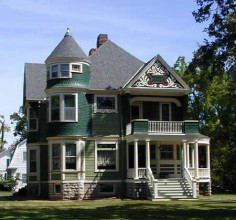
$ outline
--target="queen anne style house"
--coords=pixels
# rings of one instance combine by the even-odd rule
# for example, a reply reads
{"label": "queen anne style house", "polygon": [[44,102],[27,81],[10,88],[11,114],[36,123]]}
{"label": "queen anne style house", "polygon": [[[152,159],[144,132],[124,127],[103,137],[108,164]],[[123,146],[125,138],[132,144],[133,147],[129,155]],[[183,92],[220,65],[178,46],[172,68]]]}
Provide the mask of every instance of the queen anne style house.
{"label": "queen anne style house", "polygon": [[98,36],[96,49],[91,49],[88,57],[83,51],[71,35],[68,29],[64,37],[48,57],[44,64],[26,63],[24,75],[24,106],[28,119],[28,129],[27,146],[28,158],[27,191],[29,195],[42,196],[52,199],[78,199],[95,198],[111,196],[146,199],[179,198],[199,198],[199,183],[205,183],[205,189],[207,193],[211,193],[209,138],[200,134],[198,128],[198,121],[186,120],[187,97],[190,88],[158,54],[145,64],[109,40],[105,33]]}

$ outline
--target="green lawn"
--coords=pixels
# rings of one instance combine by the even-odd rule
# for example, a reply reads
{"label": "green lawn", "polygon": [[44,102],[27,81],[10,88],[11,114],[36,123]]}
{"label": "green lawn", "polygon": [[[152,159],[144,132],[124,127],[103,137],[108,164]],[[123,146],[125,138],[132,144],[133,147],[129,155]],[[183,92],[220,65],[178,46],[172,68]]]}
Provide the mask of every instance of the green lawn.
{"label": "green lawn", "polygon": [[10,196],[10,194],[5,192],[0,192],[0,219],[141,219],[145,220],[150,219],[176,219],[174,220],[189,219],[195,220],[204,219],[215,219],[213,220],[222,219],[236,219],[236,195],[214,195],[210,197],[203,197],[199,200],[191,201],[159,201],[157,202],[133,200],[106,199],[100,200],[74,201],[59,201],[37,200],[28,200],[23,198]]}

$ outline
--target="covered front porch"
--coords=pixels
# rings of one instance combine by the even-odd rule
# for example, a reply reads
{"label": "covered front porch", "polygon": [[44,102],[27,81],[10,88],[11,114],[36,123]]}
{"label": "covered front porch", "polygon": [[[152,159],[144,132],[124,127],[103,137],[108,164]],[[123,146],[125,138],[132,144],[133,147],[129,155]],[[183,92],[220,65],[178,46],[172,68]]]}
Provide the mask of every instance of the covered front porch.
{"label": "covered front porch", "polygon": [[[173,179],[180,180],[185,180],[184,184],[188,186],[191,190],[191,198],[197,198],[197,191],[198,183],[203,182],[210,183],[210,157],[209,140],[202,138],[193,138],[193,136],[179,135],[155,135],[151,136],[137,135],[132,135],[127,138],[127,180],[140,181],[146,181],[152,194],[152,198],[159,198],[161,185],[164,181],[167,186],[168,180],[173,182]],[[183,186],[183,183],[179,184]]]}

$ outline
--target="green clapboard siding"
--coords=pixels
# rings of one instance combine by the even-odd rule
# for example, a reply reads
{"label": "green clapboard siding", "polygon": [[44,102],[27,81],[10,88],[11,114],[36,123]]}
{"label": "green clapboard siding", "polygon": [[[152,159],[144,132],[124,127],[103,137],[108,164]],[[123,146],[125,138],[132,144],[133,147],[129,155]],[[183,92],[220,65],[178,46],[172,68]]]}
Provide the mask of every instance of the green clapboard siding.
{"label": "green clapboard siding", "polygon": [[84,64],[82,64],[83,66],[83,73],[72,73],[72,78],[64,78],[52,79],[47,81],[47,89],[56,88],[77,88],[88,88],[90,76],[90,68],[88,65]]}
{"label": "green clapboard siding", "polygon": [[197,121],[185,121],[184,124],[184,129],[185,133],[199,133],[199,122]]}
{"label": "green clapboard siding", "polygon": [[119,171],[115,172],[95,172],[95,141],[87,141],[86,144],[85,148],[86,166],[86,173],[85,171],[86,180],[91,180],[95,181],[104,180],[114,180],[121,179],[123,174],[124,164],[124,160],[122,160],[122,156],[121,154],[125,152],[124,148],[125,144],[122,144],[122,142],[119,143],[119,147],[118,151],[119,155]]}
{"label": "green clapboard siding", "polygon": [[102,135],[120,135],[120,119],[119,114],[115,113],[95,113],[94,115],[93,113],[92,124],[92,132],[93,136]]}
{"label": "green clapboard siding", "polygon": [[65,176],[65,180],[77,180],[78,179],[78,175],[75,173],[66,173]]}
{"label": "green clapboard siding", "polygon": [[51,174],[51,180],[61,180],[61,174]]}

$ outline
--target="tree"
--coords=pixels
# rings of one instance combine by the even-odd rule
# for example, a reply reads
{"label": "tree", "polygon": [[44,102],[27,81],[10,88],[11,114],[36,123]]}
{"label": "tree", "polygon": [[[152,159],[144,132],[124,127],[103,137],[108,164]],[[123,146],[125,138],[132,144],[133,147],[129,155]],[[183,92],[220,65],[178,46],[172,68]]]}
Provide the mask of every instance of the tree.
{"label": "tree", "polygon": [[0,130],[1,134],[0,145],[0,150],[3,150],[4,148],[4,144],[7,143],[4,136],[5,136],[5,132],[9,132],[10,131],[10,127],[5,123],[5,119],[3,115],[0,115]]}
{"label": "tree", "polygon": [[23,106],[22,105],[19,109],[18,113],[14,112],[11,116],[10,114],[10,118],[12,121],[11,123],[15,125],[14,132],[14,136],[18,136],[17,142],[19,142],[23,140],[27,137],[27,120],[23,110]]}
{"label": "tree", "polygon": [[224,70],[228,70],[236,60],[236,21],[236,4],[235,0],[196,0],[196,2],[199,7],[196,11],[193,12],[196,22],[200,23],[204,22],[208,22],[208,26],[205,30],[209,37],[209,40],[205,39],[204,42],[195,53],[195,55],[191,65],[193,69],[198,66],[207,68],[210,62],[212,67],[214,74],[216,70],[220,71]]}
{"label": "tree", "polygon": [[235,134],[236,128],[236,87],[231,77],[226,72],[222,71],[218,74],[214,74],[212,66],[209,64],[207,69],[201,69],[198,67],[193,72],[185,61],[184,57],[179,57],[174,66],[175,70],[191,88],[191,91],[188,98],[188,119],[198,119],[200,123],[200,132],[210,137],[211,141],[211,153],[212,175],[212,186],[220,186],[223,190],[228,189],[236,191],[236,164],[235,160],[236,156],[236,138]]}

